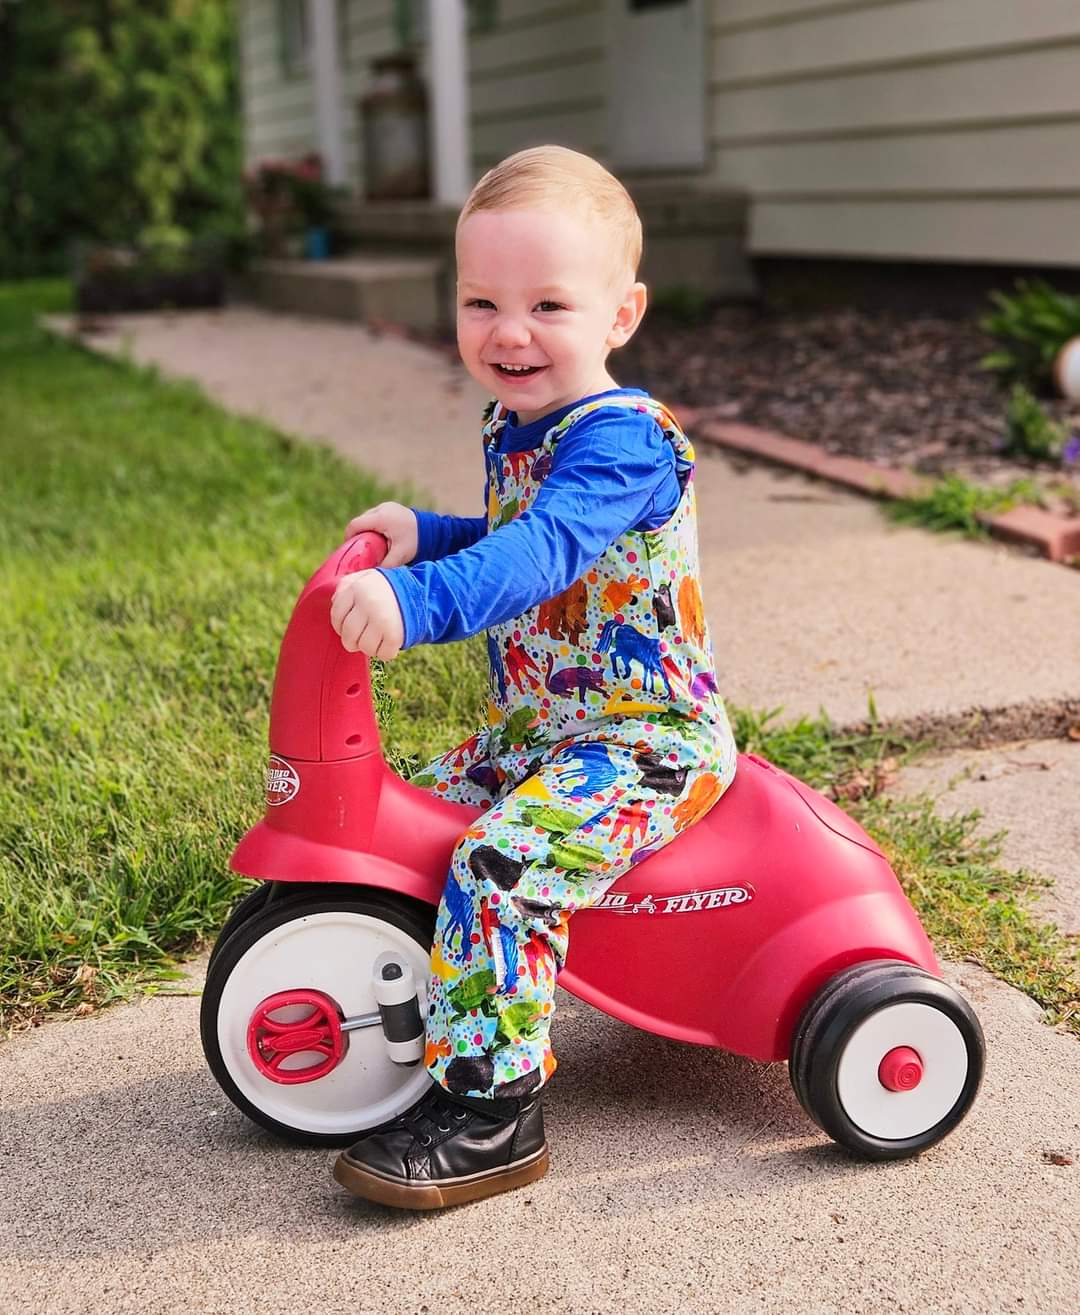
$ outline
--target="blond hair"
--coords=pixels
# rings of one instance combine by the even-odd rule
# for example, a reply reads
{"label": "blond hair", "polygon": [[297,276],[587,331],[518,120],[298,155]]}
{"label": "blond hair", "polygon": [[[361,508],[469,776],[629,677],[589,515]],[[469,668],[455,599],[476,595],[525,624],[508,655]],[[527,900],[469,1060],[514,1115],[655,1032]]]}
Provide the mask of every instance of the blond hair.
{"label": "blond hair", "polygon": [[524,149],[506,158],[483,175],[473,188],[458,218],[457,229],[475,212],[520,209],[535,205],[575,206],[607,226],[613,237],[613,252],[620,275],[625,267],[634,278],[640,262],[643,242],[641,221],[633,201],[623,184],[596,160],[585,154],[558,145],[546,145]]}

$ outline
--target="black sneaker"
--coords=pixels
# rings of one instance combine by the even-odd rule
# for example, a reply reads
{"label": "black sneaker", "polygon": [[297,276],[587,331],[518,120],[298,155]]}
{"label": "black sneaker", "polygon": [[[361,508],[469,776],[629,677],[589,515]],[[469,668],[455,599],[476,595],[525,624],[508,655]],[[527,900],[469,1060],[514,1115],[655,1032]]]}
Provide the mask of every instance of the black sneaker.
{"label": "black sneaker", "polygon": [[521,1098],[485,1099],[452,1095],[436,1084],[406,1112],[366,1133],[334,1162],[333,1177],[352,1194],[392,1206],[415,1209],[431,1209],[472,1201],[530,1183],[546,1174],[550,1156],[544,1134],[540,1092]]}

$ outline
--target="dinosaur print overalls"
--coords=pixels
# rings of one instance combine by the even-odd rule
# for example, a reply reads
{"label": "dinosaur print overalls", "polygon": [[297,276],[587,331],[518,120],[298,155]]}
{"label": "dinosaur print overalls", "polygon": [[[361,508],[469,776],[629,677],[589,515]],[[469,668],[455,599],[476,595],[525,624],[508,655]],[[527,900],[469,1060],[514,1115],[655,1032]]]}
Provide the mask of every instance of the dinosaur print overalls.
{"label": "dinosaur print overalls", "polygon": [[627,531],[608,548],[585,575],[562,593],[487,632],[491,684],[487,726],[411,779],[443,797],[488,807],[456,846],[437,918],[426,1028],[426,1066],[432,1077],[455,1094],[516,1097],[544,1084],[557,1065],[549,1041],[556,976],[566,959],[570,915],[594,903],[634,863],[661,848],[713,806],[735,776],[734,739],[718,689],[699,587],[692,447],[667,408],[645,396],[614,395],[584,403],[551,428],[535,450],[500,453],[499,440],[507,415],[496,402],[482,431],[489,491],[488,528],[491,533],[527,509],[551,467],[556,446],[572,425],[599,407],[628,407],[651,414],[674,449],[681,498],[670,520],[656,531]]}

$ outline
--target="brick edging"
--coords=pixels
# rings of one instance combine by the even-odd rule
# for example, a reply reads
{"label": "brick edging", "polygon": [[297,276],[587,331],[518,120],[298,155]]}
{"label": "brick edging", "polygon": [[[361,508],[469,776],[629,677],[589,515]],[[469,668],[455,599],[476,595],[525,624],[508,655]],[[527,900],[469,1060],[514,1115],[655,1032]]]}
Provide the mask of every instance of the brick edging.
{"label": "brick edging", "polygon": [[[678,409],[679,417],[692,428],[694,438],[724,449],[792,468],[871,496],[895,499],[914,496],[931,488],[933,482],[907,469],[878,466],[858,458],[830,454],[813,444],[748,424],[707,419],[707,411],[688,407]],[[1060,562],[1080,554],[1080,517],[1063,517],[1037,507],[1021,505],[995,515],[982,515],[978,518],[995,537],[1032,547],[1051,561]]]}

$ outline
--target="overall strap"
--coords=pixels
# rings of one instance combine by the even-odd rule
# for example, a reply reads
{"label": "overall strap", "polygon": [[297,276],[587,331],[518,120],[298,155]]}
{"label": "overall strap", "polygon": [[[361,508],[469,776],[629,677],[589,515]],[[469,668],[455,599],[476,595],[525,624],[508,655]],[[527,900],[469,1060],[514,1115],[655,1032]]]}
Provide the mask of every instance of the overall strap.
{"label": "overall strap", "polygon": [[[692,471],[695,459],[693,447],[670,410],[662,403],[649,396],[620,395],[602,397],[583,403],[570,412],[547,432],[545,439],[553,448],[575,423],[586,415],[601,408],[619,407],[649,414],[660,427],[675,450],[677,474],[680,488],[684,488]],[[494,446],[507,422],[509,411],[496,399],[492,399],[485,408],[482,432],[482,444],[485,452]]]}
{"label": "overall strap", "polygon": [[547,437],[553,448],[571,427],[575,423],[589,413],[602,408],[619,407],[649,414],[658,425],[673,449],[675,457],[675,472],[680,491],[684,492],[692,476],[695,464],[695,454],[692,444],[671,412],[664,404],[651,397],[617,395],[597,399],[584,403],[565,416],[549,433]]}
{"label": "overall strap", "polygon": [[485,450],[496,441],[507,420],[508,412],[497,399],[492,399],[487,405],[483,413],[482,437],[482,445]]}
{"label": "overall strap", "polygon": [[553,429],[560,436],[583,416],[599,409],[613,407],[646,412],[656,420],[664,430],[673,430],[681,433],[681,428],[666,406],[650,397],[619,395],[596,398],[582,404],[566,415]]}

